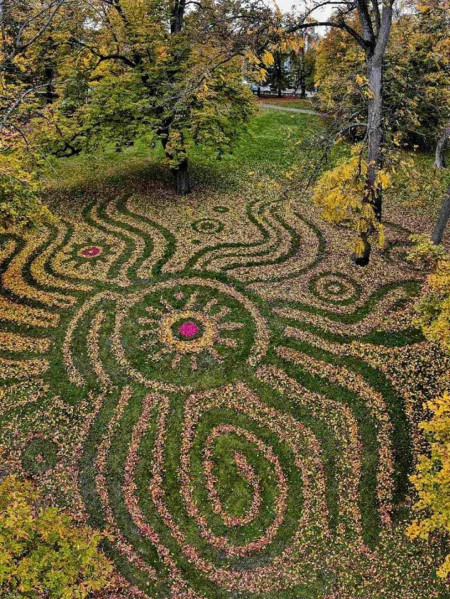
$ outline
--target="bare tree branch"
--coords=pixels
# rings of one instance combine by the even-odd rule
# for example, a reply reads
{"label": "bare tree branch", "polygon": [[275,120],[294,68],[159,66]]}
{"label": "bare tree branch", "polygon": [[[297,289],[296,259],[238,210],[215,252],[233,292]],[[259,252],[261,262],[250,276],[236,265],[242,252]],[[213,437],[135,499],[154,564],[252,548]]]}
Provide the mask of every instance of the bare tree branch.
{"label": "bare tree branch", "polygon": [[86,43],[81,40],[74,38],[70,38],[69,43],[76,44],[88,50],[95,56],[99,59],[99,63],[108,60],[118,60],[122,62],[128,66],[134,68],[138,64],[124,55],[119,53],[113,53],[105,55],[98,50],[94,47]]}

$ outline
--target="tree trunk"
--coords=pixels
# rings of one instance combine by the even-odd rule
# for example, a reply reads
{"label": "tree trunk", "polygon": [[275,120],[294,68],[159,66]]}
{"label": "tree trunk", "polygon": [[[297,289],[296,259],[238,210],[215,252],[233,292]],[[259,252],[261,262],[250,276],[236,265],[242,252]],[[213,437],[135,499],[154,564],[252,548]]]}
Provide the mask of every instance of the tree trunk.
{"label": "tree trunk", "polygon": [[367,266],[369,262],[371,253],[371,245],[369,239],[368,233],[361,233],[361,240],[363,244],[363,252],[359,255],[353,255],[353,261],[356,265],[361,266]]}
{"label": "tree trunk", "polygon": [[300,97],[302,98],[306,98],[306,72],[305,55],[304,48],[301,48],[300,53],[300,62],[299,83],[301,91]]}
{"label": "tree trunk", "polygon": [[178,195],[186,195],[190,193],[190,188],[188,166],[188,160],[186,159],[175,169],[171,169],[174,177],[175,190]]}
{"label": "tree trunk", "polygon": [[184,22],[184,16],[186,8],[186,0],[175,0],[172,8],[172,12],[171,16],[170,25],[171,34],[175,34],[179,33],[183,30]]}
{"label": "tree trunk", "polygon": [[367,197],[375,212],[377,220],[381,221],[382,211],[382,192],[381,185],[376,183],[378,173],[382,166],[382,151],[381,147],[383,138],[382,111],[382,62],[369,59],[367,67],[367,73],[369,82],[370,90],[373,96],[368,103],[367,149],[368,172],[367,173]]}
{"label": "tree trunk", "polygon": [[306,98],[306,82],[303,78],[300,84],[301,92],[300,97],[304,99]]}
{"label": "tree trunk", "polygon": [[44,68],[44,77],[46,82],[45,93],[45,102],[48,106],[48,104],[52,104],[56,96],[55,92],[54,81],[54,70],[52,64],[47,64]]}
{"label": "tree trunk", "polygon": [[[175,190],[178,195],[187,195],[190,191],[188,164],[188,159],[184,158],[178,165],[178,166],[171,169],[174,180],[174,186]],[[170,132],[171,123],[166,119],[164,126],[158,130],[158,135],[160,136],[162,145],[167,159],[171,162],[174,158],[173,153],[169,151],[167,146]],[[183,143],[183,135],[181,135],[181,143]]]}
{"label": "tree trunk", "polygon": [[437,221],[433,232],[432,239],[433,243],[437,245],[441,243],[444,231],[449,220],[450,214],[450,186],[449,186],[444,197],[439,216]]}
{"label": "tree trunk", "polygon": [[[363,204],[369,204],[373,209],[377,220],[381,222],[382,212],[382,187],[377,181],[378,172],[382,166],[382,152],[381,147],[383,136],[382,113],[382,59],[375,59],[369,56],[366,61],[366,68],[369,85],[372,96],[368,102],[367,145],[367,161],[368,165],[365,190],[363,200]],[[361,233],[361,240],[364,246],[363,256],[359,257],[354,257],[354,262],[359,265],[364,266],[369,263],[371,251],[371,245],[368,238],[373,231],[373,228],[366,233]]]}
{"label": "tree trunk", "polygon": [[439,169],[442,169],[446,167],[445,158],[445,153],[448,142],[450,138],[450,125],[448,125],[445,130],[443,134],[438,141],[436,147],[435,157],[435,161],[434,166]]}
{"label": "tree trunk", "polygon": [[[445,229],[450,217],[450,187],[448,187],[442,203],[441,209],[433,232],[432,239],[433,243],[437,245],[441,243],[444,232]],[[446,148],[450,138],[450,125],[446,127],[446,128],[443,134],[438,141],[436,146],[435,163],[435,167],[439,169],[443,169],[446,167],[445,154]]]}

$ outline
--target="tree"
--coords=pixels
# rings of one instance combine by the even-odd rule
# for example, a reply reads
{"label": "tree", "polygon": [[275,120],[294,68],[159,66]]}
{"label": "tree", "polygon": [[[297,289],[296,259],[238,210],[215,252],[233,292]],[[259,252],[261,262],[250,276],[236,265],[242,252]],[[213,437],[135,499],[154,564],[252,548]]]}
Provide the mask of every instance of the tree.
{"label": "tree", "polygon": [[[410,478],[419,494],[419,499],[415,505],[414,510],[418,516],[408,528],[408,535],[412,538],[427,538],[434,532],[448,534],[450,530],[450,461],[448,449],[450,441],[450,394],[445,392],[442,397],[429,402],[427,406],[433,415],[429,422],[421,422],[420,427],[428,435],[430,443],[430,452],[429,456],[422,455],[419,460],[416,474]],[[438,575],[442,578],[446,578],[450,573],[450,555],[449,553],[438,571]]]}
{"label": "tree", "polygon": [[388,133],[391,137],[395,136],[405,147],[416,147],[426,151],[434,149],[436,138],[441,136],[443,128],[450,118],[450,99],[448,59],[450,16],[448,1],[426,0],[410,4],[410,11],[400,14],[393,24],[391,39],[386,55],[385,102]]}
{"label": "tree", "polygon": [[61,17],[66,5],[66,0],[40,0],[20,1],[0,0],[0,227],[37,221],[49,218],[49,213],[39,201],[37,180],[33,173],[35,163],[28,139],[30,121],[51,94],[51,76],[46,62],[41,59],[46,54],[50,56],[50,31],[58,28],[62,22]]}
{"label": "tree", "polygon": [[316,36],[312,32],[304,31],[302,34],[302,40],[297,51],[292,51],[290,56],[291,66],[291,82],[296,93],[300,88],[300,98],[306,98],[306,91],[314,89],[315,61],[315,52]]}
{"label": "tree", "polygon": [[279,49],[273,52],[273,65],[268,68],[267,77],[265,84],[268,85],[277,93],[278,97],[282,97],[282,90],[286,89],[290,84],[291,80],[290,78],[289,57],[286,53],[282,53]]}
{"label": "tree", "polygon": [[[432,236],[433,243],[437,245],[441,243],[444,232],[450,217],[450,186],[449,186],[444,196],[440,211]],[[442,135],[439,139],[436,145],[435,160],[435,168],[442,169],[446,167],[445,152],[450,136],[450,125],[447,125]]]}
{"label": "tree", "polygon": [[435,158],[435,168],[442,169],[446,167],[445,153],[450,137],[450,124],[447,124],[442,134],[439,138],[436,145]]}
{"label": "tree", "polygon": [[[367,167],[362,200],[362,213],[371,217],[365,218],[359,232],[361,243],[361,250],[355,258],[355,262],[360,265],[368,264],[371,250],[370,237],[375,227],[375,222],[380,222],[382,214],[382,184],[378,175],[383,163],[382,144],[384,134],[383,119],[383,79],[384,59],[392,25],[394,0],[387,0],[383,2],[363,0],[335,2],[331,0],[315,4],[298,23],[291,26],[289,30],[291,32],[318,26],[327,26],[346,31],[364,51],[366,76],[368,85],[366,137],[365,138]],[[337,8],[329,20],[316,22],[310,20],[316,9],[327,5]],[[354,25],[355,19],[359,27]]]}
{"label": "tree", "polygon": [[[450,85],[448,63],[448,49],[450,19],[447,2],[426,1],[417,5],[411,3],[407,12],[399,14],[394,20],[385,59],[384,78],[384,168],[390,170],[397,165],[399,154],[395,149],[418,149],[427,151],[436,145],[436,167],[442,167],[445,163],[445,151],[450,113]],[[322,111],[334,114],[344,124],[358,123],[358,128],[346,128],[345,135],[350,141],[362,140],[366,125],[358,121],[362,120],[366,102],[366,88],[364,78],[364,57],[362,51],[345,31],[333,28],[319,43],[317,55],[317,78],[320,85],[319,103]],[[433,237],[437,244],[441,238],[448,218],[449,209],[446,193],[443,204]],[[411,194],[414,186],[413,179],[417,179],[413,164],[408,174]]]}
{"label": "tree", "polygon": [[314,87],[313,80],[314,65],[315,61],[314,46],[317,36],[311,31],[301,31],[294,33],[287,33],[282,27],[283,16],[276,12],[275,21],[279,21],[279,29],[272,27],[271,35],[268,35],[260,52],[262,64],[265,65],[263,57],[270,47],[272,59],[267,64],[267,77],[265,83],[278,93],[279,98],[283,89],[292,87],[296,90],[301,89],[301,97],[306,97],[307,81],[310,89]]}
{"label": "tree", "polygon": [[450,255],[442,246],[433,244],[428,235],[411,236],[417,244],[408,257],[413,261],[432,270],[425,284],[422,295],[416,306],[417,317],[415,322],[422,330],[426,338],[440,343],[445,351],[450,352]]}
{"label": "tree", "polygon": [[43,507],[41,495],[30,482],[23,482],[11,475],[0,483],[0,594],[5,599],[14,599],[30,597],[45,597],[49,599],[84,599],[91,592],[102,589],[107,584],[113,568],[111,564],[98,549],[103,536],[86,526],[76,528],[67,515],[52,507]]}
{"label": "tree", "polygon": [[[315,3],[305,15],[290,26],[289,31],[296,31],[321,25],[330,27],[331,31],[319,46],[317,64],[317,79],[328,110],[336,112],[342,125],[340,135],[352,136],[364,143],[360,155],[362,165],[355,170],[355,180],[359,186],[359,177],[362,170],[366,173],[359,212],[361,217],[355,224],[360,240],[355,263],[365,265],[370,259],[371,239],[377,236],[382,215],[383,179],[380,175],[386,168],[386,149],[390,143],[399,144],[418,137],[430,140],[448,108],[446,84],[448,73],[445,68],[448,33],[448,14],[439,2],[428,0],[420,4],[416,14],[394,14],[394,2],[360,1],[325,2]],[[315,9],[328,5],[336,8],[329,20],[317,22],[313,20]],[[326,66],[323,61],[323,49],[329,50],[330,60]]]}
{"label": "tree", "polygon": [[[354,122],[358,119],[365,124],[366,120],[366,109],[367,97],[365,97],[363,82],[365,83],[364,74],[364,57],[361,49],[345,31],[332,27],[318,42],[316,52],[315,82],[319,90],[317,99],[321,112],[332,115],[342,123]],[[365,128],[359,131],[364,134]],[[351,136],[347,135],[348,139],[353,140]]]}
{"label": "tree", "polygon": [[[72,49],[72,72],[57,87],[58,100],[50,105],[45,116],[53,126],[52,134],[40,140],[49,151],[56,143],[55,153],[65,155],[91,147],[103,139],[114,140],[118,148],[151,131],[161,141],[167,161],[173,173],[176,192],[183,194],[189,192],[188,157],[190,145],[199,142],[210,147],[220,155],[228,150],[252,112],[253,100],[242,79],[246,72],[260,71],[260,66],[248,59],[248,49],[261,46],[261,37],[272,14],[260,0],[229,2],[225,0],[208,0],[199,4],[176,0],[168,2],[160,0],[94,0],[79,4],[85,19],[75,21],[69,43]],[[80,77],[80,64],[85,94],[74,98],[74,80]]]}
{"label": "tree", "polygon": [[450,185],[446,191],[441,207],[440,212],[433,231],[432,238],[433,243],[437,245],[441,243],[444,232],[450,217]]}

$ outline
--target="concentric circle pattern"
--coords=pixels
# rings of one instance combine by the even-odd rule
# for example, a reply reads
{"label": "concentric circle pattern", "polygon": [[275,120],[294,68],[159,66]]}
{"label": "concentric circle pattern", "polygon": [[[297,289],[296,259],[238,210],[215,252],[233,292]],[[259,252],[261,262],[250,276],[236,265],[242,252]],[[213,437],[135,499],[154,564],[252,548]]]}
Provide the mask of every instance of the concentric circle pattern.
{"label": "concentric circle pattern", "polygon": [[194,231],[198,233],[207,234],[216,234],[221,232],[224,228],[224,224],[220,221],[216,219],[207,218],[203,219],[200,219],[191,224]]}
{"label": "concentric circle pattern", "polygon": [[170,384],[176,370],[178,379],[183,379],[179,386],[200,381],[205,374],[210,378],[216,370],[225,376],[237,368],[240,361],[253,365],[259,362],[267,350],[269,335],[267,324],[254,304],[242,294],[218,281],[196,278],[170,280],[156,284],[149,290],[118,299],[116,317],[111,342],[114,356],[121,367],[138,382],[151,387],[154,380],[159,387],[168,390],[175,390],[176,386]]}
{"label": "concentric circle pattern", "polygon": [[[36,233],[4,233],[0,238],[1,293],[0,298],[0,445],[7,446],[6,461],[35,480],[89,523],[109,533],[105,548],[128,585],[125,597],[181,599],[290,598],[421,597],[425,595],[398,592],[396,561],[389,558],[391,545],[407,566],[413,590],[417,567],[428,581],[433,564],[410,556],[407,541],[397,533],[400,508],[408,499],[408,475],[412,467],[416,417],[391,369],[397,356],[387,322],[394,317],[392,309],[416,290],[421,279],[406,272],[392,257],[380,268],[381,255],[375,257],[372,270],[363,271],[335,263],[332,235],[312,213],[304,214],[285,201],[254,197],[239,208],[226,198],[201,213],[202,218],[185,221],[186,209],[181,206],[179,220],[136,199],[85,202],[74,215]],[[397,329],[397,345],[408,342]]]}
{"label": "concentric circle pattern", "polygon": [[342,305],[351,304],[355,302],[360,298],[362,289],[360,285],[348,276],[342,273],[325,272],[315,276],[311,279],[309,287],[312,294],[324,303],[328,303]]}

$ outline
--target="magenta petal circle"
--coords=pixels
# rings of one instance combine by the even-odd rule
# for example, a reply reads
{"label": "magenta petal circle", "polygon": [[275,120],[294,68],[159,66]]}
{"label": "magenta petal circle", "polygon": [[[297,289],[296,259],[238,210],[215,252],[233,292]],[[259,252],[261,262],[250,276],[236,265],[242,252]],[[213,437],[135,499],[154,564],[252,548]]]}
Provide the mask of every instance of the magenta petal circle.
{"label": "magenta petal circle", "polygon": [[100,252],[100,248],[99,248],[95,246],[91,246],[93,247],[86,248],[81,252],[82,256],[90,258],[93,257],[97,256]]}
{"label": "magenta petal circle", "polygon": [[195,336],[198,332],[199,328],[196,323],[191,321],[187,321],[182,324],[179,328],[179,333],[182,337],[187,338],[191,338]]}

